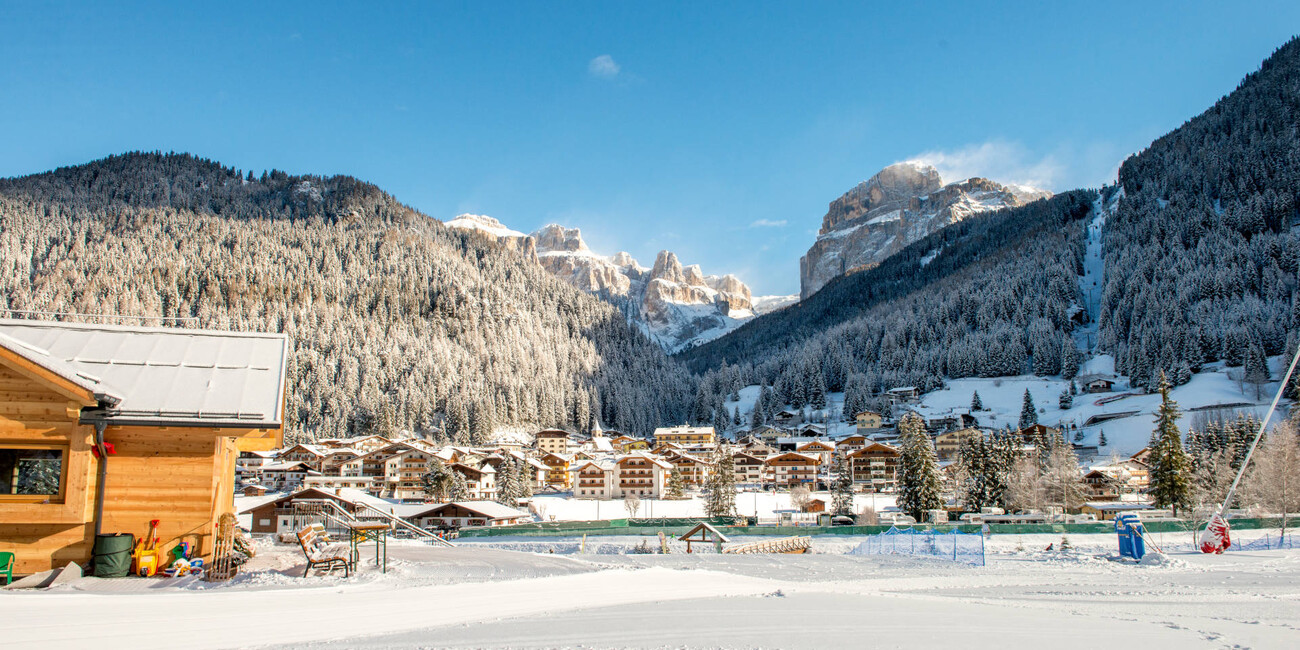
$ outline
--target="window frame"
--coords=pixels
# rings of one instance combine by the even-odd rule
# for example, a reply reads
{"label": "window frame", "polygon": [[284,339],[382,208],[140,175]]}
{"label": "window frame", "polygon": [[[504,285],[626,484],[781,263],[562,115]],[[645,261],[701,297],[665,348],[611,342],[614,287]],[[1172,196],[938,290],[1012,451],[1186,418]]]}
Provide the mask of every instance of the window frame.
{"label": "window frame", "polygon": [[60,452],[61,456],[58,493],[51,495],[0,494],[0,504],[65,504],[69,467],[71,456],[69,443],[37,441],[0,440],[0,450],[16,449],[21,450],[51,450]]}

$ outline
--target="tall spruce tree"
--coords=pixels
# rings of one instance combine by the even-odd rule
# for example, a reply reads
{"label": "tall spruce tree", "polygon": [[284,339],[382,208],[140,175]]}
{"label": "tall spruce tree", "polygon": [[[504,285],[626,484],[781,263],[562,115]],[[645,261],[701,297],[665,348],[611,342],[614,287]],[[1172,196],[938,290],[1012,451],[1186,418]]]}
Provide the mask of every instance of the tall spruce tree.
{"label": "tall spruce tree", "polygon": [[715,470],[706,483],[707,490],[705,508],[707,515],[711,517],[726,517],[735,515],[736,507],[736,492],[734,463],[729,444],[723,443],[716,447],[713,459]]}
{"label": "tall spruce tree", "polygon": [[851,470],[851,464],[843,454],[836,453],[833,462],[834,484],[833,483],[832,511],[834,515],[852,516],[853,512],[853,480]]}
{"label": "tall spruce tree", "polygon": [[684,498],[684,481],[680,470],[675,464],[668,476],[668,482],[666,487],[665,498],[669,500],[679,500]]}
{"label": "tall spruce tree", "polygon": [[977,391],[973,392],[970,409],[973,412],[985,410],[981,399]]}
{"label": "tall spruce tree", "polygon": [[1176,403],[1169,397],[1170,385],[1167,378],[1161,373],[1158,384],[1161,400],[1153,433],[1149,463],[1149,490],[1156,507],[1171,508],[1175,514],[1189,503],[1191,477],[1191,462],[1182,445],[1182,435],[1177,426],[1177,421],[1181,414]]}
{"label": "tall spruce tree", "polygon": [[1038,423],[1038,418],[1036,409],[1029,389],[1025,389],[1019,423],[1019,428],[1024,429]]}
{"label": "tall spruce tree", "polygon": [[941,484],[935,451],[920,416],[910,411],[899,423],[900,437],[901,472],[898,502],[900,508],[919,522],[924,520],[927,511],[942,507],[941,494]]}

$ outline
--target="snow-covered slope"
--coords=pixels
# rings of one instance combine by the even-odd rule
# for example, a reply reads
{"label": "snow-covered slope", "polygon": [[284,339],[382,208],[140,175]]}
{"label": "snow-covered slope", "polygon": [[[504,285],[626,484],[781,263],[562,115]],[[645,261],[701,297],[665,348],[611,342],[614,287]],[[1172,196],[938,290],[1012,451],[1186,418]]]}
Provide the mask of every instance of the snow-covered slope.
{"label": "snow-covered slope", "polygon": [[904,162],[887,167],[831,203],[816,241],[801,260],[801,297],[807,298],[831,280],[848,272],[873,266],[899,250],[935,231],[978,213],[1019,205],[1051,196],[1050,192],[1017,185],[1003,185],[980,177],[946,184],[933,166],[915,162]]}

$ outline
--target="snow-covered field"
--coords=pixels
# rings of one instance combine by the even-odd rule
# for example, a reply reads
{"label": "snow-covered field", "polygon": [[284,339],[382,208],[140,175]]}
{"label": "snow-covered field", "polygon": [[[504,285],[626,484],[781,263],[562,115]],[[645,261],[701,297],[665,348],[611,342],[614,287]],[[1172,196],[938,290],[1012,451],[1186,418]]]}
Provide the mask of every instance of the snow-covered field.
{"label": "snow-covered field", "polygon": [[1300,551],[1261,551],[1209,556],[1167,548],[1166,559],[1141,566],[1111,561],[1113,535],[1071,537],[1074,551],[1042,551],[1055,536],[993,537],[986,567],[915,558],[847,554],[862,538],[814,538],[814,553],[806,555],[742,556],[713,554],[625,555],[634,538],[620,551],[614,537],[606,554],[523,553],[500,549],[523,539],[463,544],[451,549],[393,544],[388,574],[379,573],[370,560],[352,580],[333,575],[301,579],[297,548],[263,543],[262,551],[237,581],[217,586],[185,581],[88,579],[40,593],[0,593],[5,648],[162,648],[297,647],[350,648],[478,647],[496,648],[595,647],[835,648],[840,647],[1090,648],[1113,643],[1146,648],[1231,647],[1284,648],[1300,645]]}

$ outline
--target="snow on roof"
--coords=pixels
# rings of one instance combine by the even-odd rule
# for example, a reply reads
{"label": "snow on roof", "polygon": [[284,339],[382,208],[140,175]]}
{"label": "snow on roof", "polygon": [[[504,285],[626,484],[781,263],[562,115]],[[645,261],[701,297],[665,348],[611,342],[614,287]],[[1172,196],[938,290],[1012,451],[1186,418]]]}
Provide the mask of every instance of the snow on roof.
{"label": "snow on roof", "polygon": [[614,450],[611,441],[603,437],[593,438],[593,442],[597,451],[613,452]]}
{"label": "snow on roof", "polygon": [[438,504],[431,507],[427,505],[421,505],[422,510],[407,517],[422,517],[433,516],[441,510],[452,506],[456,506],[493,519],[504,519],[525,517],[529,514],[493,501],[458,501],[448,503]]}
{"label": "snow on roof", "polygon": [[10,336],[0,330],[0,346],[35,364],[40,366],[90,393],[98,400],[112,404],[120,403],[121,395],[103,383],[101,379],[51,355],[49,351],[27,342]]}
{"label": "snow on roof", "polygon": [[257,333],[0,319],[0,344],[91,391],[112,406],[107,420],[206,424],[234,423],[251,428],[281,426],[288,344],[286,335]]}

